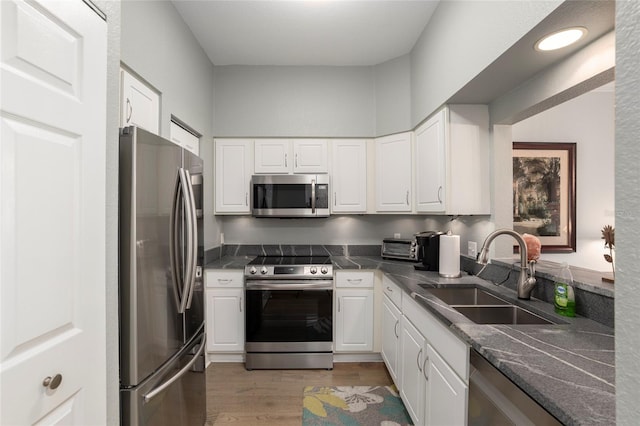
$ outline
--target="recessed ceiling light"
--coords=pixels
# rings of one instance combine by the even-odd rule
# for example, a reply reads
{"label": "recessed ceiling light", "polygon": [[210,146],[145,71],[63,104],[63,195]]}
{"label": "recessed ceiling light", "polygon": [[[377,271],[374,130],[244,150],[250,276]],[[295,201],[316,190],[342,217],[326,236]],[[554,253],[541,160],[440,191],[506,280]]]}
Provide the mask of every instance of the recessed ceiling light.
{"label": "recessed ceiling light", "polygon": [[539,51],[547,51],[559,49],[575,43],[587,33],[587,29],[583,27],[574,27],[570,28],[567,28],[545,36],[535,43],[535,49]]}

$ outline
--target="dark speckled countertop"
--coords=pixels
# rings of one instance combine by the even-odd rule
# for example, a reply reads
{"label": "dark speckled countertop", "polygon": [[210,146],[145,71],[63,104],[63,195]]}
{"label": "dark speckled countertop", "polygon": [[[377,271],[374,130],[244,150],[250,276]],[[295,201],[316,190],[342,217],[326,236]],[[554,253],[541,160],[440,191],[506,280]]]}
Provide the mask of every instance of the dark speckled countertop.
{"label": "dark speckled countertop", "polygon": [[[583,317],[567,318],[556,315],[551,304],[534,299],[527,301],[518,300],[514,291],[470,275],[464,275],[459,278],[441,278],[437,273],[416,271],[411,263],[381,259],[376,256],[331,256],[336,269],[358,269],[381,270],[408,294],[415,292],[421,295],[415,299],[438,318],[520,388],[563,423],[569,425],[615,425],[615,374],[614,329]],[[477,286],[482,287],[538,314],[557,323],[550,325],[477,325],[428,292],[428,287]],[[242,269],[255,256],[225,256],[220,259],[210,263],[205,267],[216,269]]]}

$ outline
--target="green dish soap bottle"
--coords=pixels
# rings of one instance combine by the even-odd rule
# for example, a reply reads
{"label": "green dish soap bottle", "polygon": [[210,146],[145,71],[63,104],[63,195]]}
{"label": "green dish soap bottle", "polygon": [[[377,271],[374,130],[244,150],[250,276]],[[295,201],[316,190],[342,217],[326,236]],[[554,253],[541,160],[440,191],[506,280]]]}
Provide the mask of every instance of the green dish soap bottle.
{"label": "green dish soap bottle", "polygon": [[561,315],[569,317],[575,317],[575,296],[573,286],[573,280],[571,272],[567,263],[566,262],[562,264],[560,272],[556,278],[555,282],[554,301],[555,312]]}

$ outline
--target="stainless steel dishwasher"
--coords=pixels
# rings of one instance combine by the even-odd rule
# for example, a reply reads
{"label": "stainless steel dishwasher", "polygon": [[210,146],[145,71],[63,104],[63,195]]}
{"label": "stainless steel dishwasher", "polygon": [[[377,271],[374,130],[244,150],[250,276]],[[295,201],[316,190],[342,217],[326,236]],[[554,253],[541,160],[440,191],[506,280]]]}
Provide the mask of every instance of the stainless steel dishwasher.
{"label": "stainless steel dishwasher", "polygon": [[470,359],[471,366],[469,392],[468,426],[495,425],[540,426],[563,425],[549,413],[479,354],[475,350],[471,350]]}

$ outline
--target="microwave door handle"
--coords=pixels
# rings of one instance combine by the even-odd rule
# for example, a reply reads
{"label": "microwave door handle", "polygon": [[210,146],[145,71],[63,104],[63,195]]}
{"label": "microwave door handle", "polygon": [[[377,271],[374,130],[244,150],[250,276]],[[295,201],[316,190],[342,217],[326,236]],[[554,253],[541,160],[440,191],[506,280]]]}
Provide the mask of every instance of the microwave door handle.
{"label": "microwave door handle", "polygon": [[314,214],[316,213],[316,184],[315,179],[311,179],[311,213]]}

